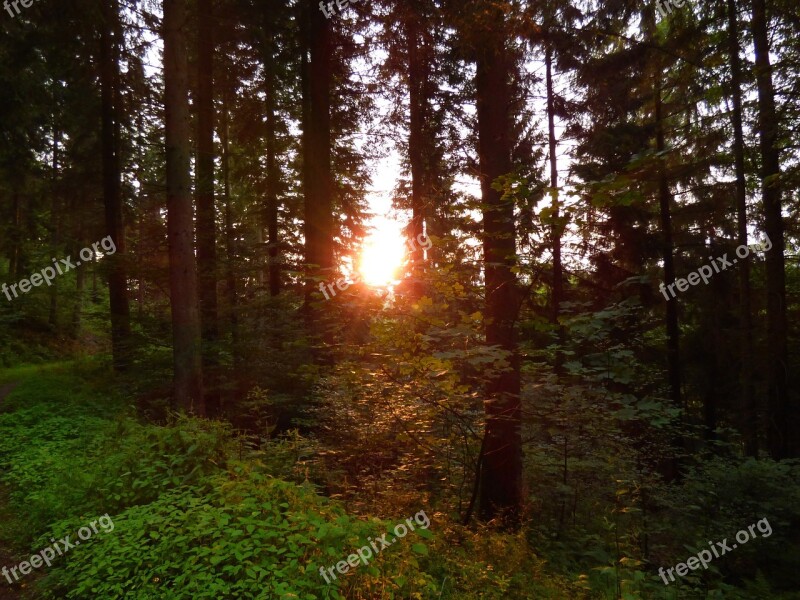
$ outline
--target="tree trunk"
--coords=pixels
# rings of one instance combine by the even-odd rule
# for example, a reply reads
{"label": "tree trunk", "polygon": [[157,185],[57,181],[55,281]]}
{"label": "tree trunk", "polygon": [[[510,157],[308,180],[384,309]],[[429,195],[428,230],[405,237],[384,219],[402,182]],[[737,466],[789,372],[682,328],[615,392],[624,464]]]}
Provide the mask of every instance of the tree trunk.
{"label": "tree trunk", "polygon": [[103,257],[108,263],[108,276],[113,366],[116,371],[122,371],[129,365],[130,323],[127,281],[125,262],[126,246],[121,187],[120,159],[119,52],[120,42],[118,0],[102,0],[103,22],[102,26],[100,56],[101,100],[101,130],[103,189],[106,231],[113,241],[116,248],[116,253]]}
{"label": "tree trunk", "polygon": [[755,70],[758,95],[758,123],[760,143],[762,200],[765,219],[765,232],[774,246],[765,254],[767,298],[767,334],[769,421],[767,441],[771,456],[776,459],[798,456],[797,409],[789,404],[788,385],[788,361],[786,295],[784,252],[785,247],[781,200],[780,173],[780,160],[778,144],[778,122],[769,52],[769,31],[765,0],[752,0],[752,30],[754,42]]}
{"label": "tree trunk", "polygon": [[[754,358],[751,307],[750,264],[748,260],[741,260],[738,267],[740,291],[739,298],[740,338],[740,398],[741,414],[740,429],[744,437],[746,454],[754,457],[758,455],[758,418],[753,378],[753,364]],[[744,140],[743,132],[742,83],[737,10],[735,0],[727,0],[728,24],[728,40],[731,65],[731,94],[733,107],[732,122],[734,133],[734,144],[733,148],[736,179],[737,240],[739,245],[746,245],[748,240]]]}
{"label": "tree trunk", "polygon": [[[50,207],[51,246],[53,256],[57,256],[59,250],[60,232],[60,214],[59,191],[57,186],[58,178],[58,149],[61,133],[55,123],[56,115],[54,114],[52,155],[51,176],[51,203]],[[58,278],[56,278],[49,290],[50,301],[48,322],[51,327],[55,329],[58,325]]]}
{"label": "tree trunk", "polygon": [[[76,281],[75,296],[73,308],[72,323],[72,336],[75,340],[80,337],[81,326],[82,322],[82,313],[84,302],[85,276],[85,268],[78,268],[76,271]],[[81,239],[85,239],[82,235]],[[81,251],[79,247],[77,251]]]}
{"label": "tree trunk", "polygon": [[214,37],[214,0],[198,0],[197,75],[198,79],[197,98],[197,146],[196,169],[197,233],[198,292],[203,350],[203,369],[206,387],[206,412],[211,417],[218,417],[220,400],[218,376],[219,361],[218,342],[219,335],[217,286],[216,217],[214,187]]}
{"label": "tree trunk", "polygon": [[200,326],[197,289],[197,278],[193,242],[193,223],[190,168],[190,130],[188,96],[188,69],[184,28],[187,24],[186,0],[164,0],[163,7],[166,158],[167,209],[170,274],[170,294],[172,311],[175,400],[176,407],[180,410],[201,415],[205,414],[202,379]]}
{"label": "tree trunk", "polygon": [[9,281],[15,281],[21,278],[19,276],[20,271],[21,221],[21,209],[19,193],[15,185],[12,197],[12,223],[10,235],[10,239],[11,245],[9,255]]}
{"label": "tree trunk", "polygon": [[[310,273],[325,277],[331,277],[333,266],[333,226],[331,188],[331,144],[330,99],[332,80],[331,55],[333,50],[330,27],[321,11],[317,10],[310,2],[306,2],[308,10],[307,44],[309,59],[304,66],[304,109],[303,134],[305,210],[305,229],[306,261],[312,268]],[[315,290],[314,281],[310,281],[309,290]]]}
{"label": "tree trunk", "polygon": [[426,171],[424,141],[425,137],[424,128],[426,115],[428,111],[428,99],[425,93],[427,73],[421,55],[421,47],[422,42],[417,21],[419,16],[413,9],[408,17],[406,31],[407,39],[409,90],[409,159],[411,171],[411,202],[412,216],[409,232],[412,269],[416,272],[424,261],[424,249],[418,241],[424,233],[425,206],[430,199],[426,197],[425,183]]}
{"label": "tree trunk", "polygon": [[[658,175],[658,190],[660,221],[662,232],[662,254],[664,262],[664,287],[672,284],[675,280],[674,253],[671,218],[672,197],[669,186],[664,157],[665,142],[661,79],[662,74],[660,65],[657,65],[654,90],[656,139],[656,149],[659,154]],[[677,296],[670,295],[666,303],[666,321],[668,372],[671,402],[677,408],[683,408],[681,388],[680,353],[680,337]],[[680,459],[672,457],[663,467],[665,479],[669,481],[678,478],[680,469]],[[684,446],[684,442],[679,434],[672,440],[676,451]]]}
{"label": "tree trunk", "polygon": [[562,231],[560,221],[560,212],[557,161],[557,146],[555,133],[554,96],[552,73],[552,50],[548,44],[545,56],[548,123],[549,159],[550,165],[550,185],[552,204],[551,246],[553,257],[552,312],[552,323],[558,327],[558,334],[559,348],[556,353],[555,368],[557,373],[563,372],[563,353],[560,349],[564,346],[565,334],[563,327],[559,326],[560,304],[564,301],[562,260],[561,251]]}
{"label": "tree trunk", "polygon": [[485,278],[486,294],[486,343],[501,350],[508,364],[500,373],[491,375],[487,384],[485,405],[486,421],[486,443],[481,473],[480,514],[484,520],[499,518],[512,527],[518,523],[522,501],[522,469],[520,371],[515,325],[518,310],[516,277],[512,269],[516,262],[516,236],[514,216],[514,202],[492,187],[497,178],[512,171],[512,121],[511,117],[513,61],[501,36],[502,13],[494,14],[498,27],[488,36],[492,39],[477,48],[476,83],[480,170],[483,210]]}
{"label": "tree trunk", "polygon": [[228,105],[227,89],[223,92],[222,107],[222,115],[223,121],[221,131],[222,153],[222,168],[225,214],[225,235],[227,264],[226,271],[226,284],[230,314],[231,340],[233,363],[233,378],[239,392],[243,364],[241,352],[238,313],[238,298],[236,272],[236,261],[234,221],[233,208],[231,204],[230,189]]}
{"label": "tree trunk", "polygon": [[[658,189],[660,220],[662,232],[662,254],[664,262],[664,287],[675,281],[674,252],[671,218],[671,208],[672,198],[667,177],[663,156],[659,157],[658,179]],[[682,407],[679,338],[679,328],[677,296],[670,295],[666,305],[667,352],[669,374],[670,396],[673,404],[677,407]],[[660,68],[656,75],[655,94],[656,150],[661,154],[665,149],[665,140],[663,116],[661,81],[661,73]]]}
{"label": "tree trunk", "polygon": [[[266,221],[268,237],[267,241],[268,255],[268,275],[270,296],[274,297],[279,295],[281,290],[281,271],[279,247],[278,206],[278,200],[280,181],[280,173],[277,152],[277,101],[276,94],[278,87],[278,83],[274,74],[276,67],[274,49],[274,41],[268,23],[264,23],[268,37],[264,41],[264,45],[262,51],[265,76],[266,162]],[[269,15],[265,13],[266,18],[269,19]]]}
{"label": "tree trunk", "polygon": [[300,9],[305,9],[302,70],[303,108],[303,129],[302,142],[303,154],[304,226],[306,273],[305,303],[304,307],[307,325],[311,334],[317,339],[313,342],[317,361],[323,363],[329,362],[328,348],[333,342],[333,334],[330,326],[324,322],[324,312],[314,300],[321,299],[320,284],[330,283],[334,275],[331,156],[331,132],[330,109],[332,78],[331,57],[333,53],[332,35],[330,26],[323,14],[310,0],[306,0]]}

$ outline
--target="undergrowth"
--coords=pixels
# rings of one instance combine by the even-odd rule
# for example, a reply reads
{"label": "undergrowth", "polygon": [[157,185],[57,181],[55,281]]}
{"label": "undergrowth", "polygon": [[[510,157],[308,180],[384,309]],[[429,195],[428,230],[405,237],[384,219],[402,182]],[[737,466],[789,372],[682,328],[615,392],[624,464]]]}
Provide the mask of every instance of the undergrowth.
{"label": "undergrowth", "polygon": [[86,599],[105,598],[146,599],[232,598],[278,599],[475,598],[588,598],[564,578],[547,572],[522,535],[512,536],[486,530],[474,531],[450,523],[444,515],[430,511],[431,530],[414,533],[328,585],[319,574],[320,567],[332,567],[403,520],[353,517],[340,502],[324,498],[307,478],[309,466],[302,464],[310,443],[294,432],[254,450],[223,423],[176,417],[165,427],[138,421],[131,400],[113,389],[106,375],[90,363],[73,363],[37,368],[22,368],[0,374],[0,381],[20,382],[3,404],[0,414],[0,466],[3,483],[8,487],[10,508],[20,524],[18,541],[35,553],[106,513],[114,522],[114,531],[101,532],[29,577],[36,581],[37,597]]}

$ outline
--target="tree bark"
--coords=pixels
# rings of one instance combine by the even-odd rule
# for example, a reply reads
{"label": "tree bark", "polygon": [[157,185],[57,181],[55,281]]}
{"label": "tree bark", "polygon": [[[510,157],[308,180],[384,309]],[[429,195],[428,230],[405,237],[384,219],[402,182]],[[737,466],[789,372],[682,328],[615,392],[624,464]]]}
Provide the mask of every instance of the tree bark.
{"label": "tree bark", "polygon": [[[750,264],[746,259],[739,262],[739,268],[740,359],[740,392],[741,416],[740,429],[744,437],[746,454],[754,457],[758,455],[758,418],[753,378],[753,335],[751,307]],[[736,180],[735,194],[737,217],[737,240],[739,245],[746,245],[748,240],[747,225],[746,187],[743,124],[741,60],[739,54],[739,30],[736,4],[735,0],[727,0],[728,26],[728,40],[731,69],[732,124],[734,133],[734,144],[733,149]]]}
{"label": "tree bark", "polygon": [[558,183],[557,154],[557,147],[555,131],[554,94],[552,72],[552,50],[548,43],[545,55],[548,123],[548,137],[550,172],[550,185],[552,204],[551,246],[553,257],[552,309],[552,323],[558,327],[559,348],[556,353],[555,368],[556,372],[560,374],[563,370],[563,353],[560,348],[564,346],[565,334],[563,327],[559,326],[560,305],[564,300],[563,272],[561,251],[562,235],[560,220],[560,209]]}
{"label": "tree bark", "polygon": [[117,0],[102,0],[103,22],[102,26],[100,56],[101,84],[101,131],[103,190],[106,233],[113,241],[116,248],[116,253],[104,257],[108,262],[108,276],[112,346],[112,358],[114,369],[119,372],[123,371],[129,366],[130,336],[130,314],[126,268],[126,245],[121,184],[120,143],[119,46],[120,42],[119,9]]}
{"label": "tree bark", "polygon": [[[662,232],[662,254],[664,262],[664,287],[675,281],[674,250],[671,217],[671,208],[672,198],[667,177],[663,156],[659,156],[658,173],[658,190],[660,221]],[[682,407],[680,360],[680,352],[678,306],[677,298],[670,294],[666,304],[667,353],[668,362],[670,395],[673,404],[677,407]],[[660,70],[656,73],[655,92],[656,151],[662,153],[665,149],[665,141],[661,81],[661,74]]]}
{"label": "tree bark", "polygon": [[223,188],[225,211],[225,233],[227,265],[226,270],[226,286],[228,298],[232,344],[233,368],[233,378],[236,383],[236,388],[239,392],[243,362],[241,352],[238,312],[238,293],[237,288],[234,216],[230,192],[229,143],[229,114],[227,89],[222,94],[222,117],[223,121],[221,131]]}
{"label": "tree bark", "polygon": [[218,379],[219,357],[218,345],[219,337],[217,285],[216,220],[214,185],[214,80],[213,76],[214,62],[214,0],[198,0],[197,75],[198,79],[197,100],[197,146],[196,169],[197,233],[198,290],[203,350],[203,368],[206,396],[206,412],[211,418],[219,415],[220,396]]}
{"label": "tree bark", "polygon": [[769,31],[765,0],[752,0],[752,31],[754,42],[755,68],[758,97],[758,124],[760,141],[762,198],[765,221],[765,232],[774,246],[765,254],[767,298],[768,391],[769,421],[767,440],[770,453],[773,458],[779,459],[797,456],[800,446],[798,442],[797,407],[790,405],[788,390],[788,360],[786,294],[784,253],[785,247],[782,211],[780,176],[780,160],[778,144],[778,121],[769,52]]}
{"label": "tree bark", "polygon": [[266,77],[265,99],[266,103],[266,165],[267,169],[266,178],[266,211],[268,240],[268,264],[270,296],[274,297],[279,295],[281,290],[281,269],[279,252],[278,199],[280,180],[280,173],[277,154],[277,127],[276,100],[277,82],[273,76],[274,64],[274,57],[270,50],[268,56],[265,55],[264,65]]}
{"label": "tree bark", "polygon": [[[654,89],[656,140],[656,149],[659,154],[658,161],[658,190],[660,221],[662,232],[662,254],[664,262],[664,284],[665,288],[675,281],[674,250],[671,215],[672,196],[670,190],[663,153],[666,147],[662,96],[661,67],[657,65]],[[666,321],[668,374],[671,402],[677,408],[683,408],[681,385],[680,346],[680,333],[677,296],[668,293],[669,297],[666,303]],[[672,481],[680,476],[680,458],[671,456],[663,466],[665,480]],[[677,434],[672,441],[675,452],[684,447],[682,435]]]}
{"label": "tree bark", "polygon": [[170,274],[170,292],[173,330],[174,392],[175,405],[180,410],[201,415],[205,414],[201,361],[201,342],[196,270],[193,239],[193,223],[190,166],[190,128],[188,98],[188,69],[184,29],[187,25],[186,0],[164,0],[163,5],[166,159],[167,210]]}
{"label": "tree bark", "polygon": [[332,78],[331,58],[334,51],[330,26],[321,11],[314,5],[312,0],[304,0],[301,9],[304,13],[303,57],[302,61],[303,121],[302,147],[303,152],[304,229],[306,270],[304,311],[307,326],[312,337],[316,362],[330,363],[329,349],[333,342],[332,324],[325,322],[325,311],[318,305],[321,298],[320,285],[331,282],[334,276],[332,175],[331,168],[331,128],[330,109]]}
{"label": "tree bark", "polygon": [[[85,278],[85,268],[78,268],[76,271],[76,285],[71,327],[71,334],[74,339],[78,339],[80,335],[82,323],[82,314],[84,302]],[[83,235],[80,239],[85,239]],[[78,247],[78,252],[81,250]]]}
{"label": "tree bark", "polygon": [[411,171],[411,201],[412,217],[409,230],[412,269],[417,270],[424,261],[424,249],[418,241],[424,233],[425,207],[427,201],[425,185],[426,173],[424,142],[425,136],[424,127],[429,101],[425,93],[425,79],[427,75],[421,55],[422,40],[419,32],[418,13],[412,9],[407,18],[406,29],[408,58],[409,102],[409,159]]}
{"label": "tree bark", "polygon": [[[333,225],[332,210],[330,97],[332,81],[331,54],[333,50],[330,27],[324,16],[310,0],[305,4],[308,10],[306,43],[309,59],[304,65],[304,101],[303,142],[304,163],[305,219],[304,227],[307,264],[311,267],[311,274],[330,278],[333,267]],[[310,280],[308,290],[315,290],[317,286]]]}
{"label": "tree bark", "polygon": [[[60,225],[61,219],[59,218],[60,208],[58,184],[58,151],[61,133],[56,123],[57,116],[54,113],[52,155],[51,174],[51,189],[50,220],[51,236],[50,240],[53,256],[59,250],[60,234]],[[48,323],[54,329],[58,327],[58,278],[56,278],[49,290],[49,295],[50,301]],[[54,105],[58,105],[54,90]]]}
{"label": "tree bark", "polygon": [[21,209],[19,193],[15,184],[12,194],[12,223],[10,233],[9,272],[9,281],[17,281],[20,277],[20,256],[21,252],[20,248],[21,244]]}
{"label": "tree bark", "polygon": [[486,391],[486,444],[481,472],[480,515],[485,520],[499,518],[512,527],[518,523],[522,501],[522,454],[521,431],[520,368],[515,325],[518,310],[516,277],[512,269],[516,262],[516,236],[513,199],[505,197],[491,185],[500,177],[512,172],[512,121],[511,117],[513,62],[502,34],[503,16],[499,11],[494,14],[492,33],[487,41],[477,48],[476,83],[480,168],[483,214],[486,303],[486,343],[502,351],[508,365],[497,374],[490,375]]}

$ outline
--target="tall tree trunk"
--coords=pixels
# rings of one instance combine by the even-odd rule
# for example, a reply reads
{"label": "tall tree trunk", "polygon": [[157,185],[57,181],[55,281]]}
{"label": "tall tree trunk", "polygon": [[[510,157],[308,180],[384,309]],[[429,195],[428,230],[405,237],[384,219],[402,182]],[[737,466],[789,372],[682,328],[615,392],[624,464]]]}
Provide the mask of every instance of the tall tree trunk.
{"label": "tall tree trunk", "polygon": [[[662,95],[662,68],[657,64],[654,89],[656,140],[656,149],[659,154],[658,175],[658,190],[660,221],[662,233],[662,253],[664,264],[664,287],[675,282],[674,251],[671,217],[672,196],[670,190],[663,153],[666,147]],[[668,372],[671,402],[677,408],[683,408],[681,388],[680,353],[680,335],[677,297],[670,296],[666,304],[666,321]],[[664,475],[667,480],[673,480],[679,476],[680,460],[673,457],[664,466]],[[684,444],[681,436],[677,434],[673,442],[676,449],[682,448]]]}
{"label": "tall tree trunk", "polygon": [[[317,298],[320,282],[330,282],[334,273],[331,152],[331,130],[330,109],[332,78],[331,58],[333,53],[332,34],[329,24],[321,11],[317,9],[312,0],[306,0],[301,7],[305,10],[302,73],[303,103],[303,166],[305,259],[307,267],[306,278],[305,310],[308,323],[312,331],[321,331],[319,343],[327,345],[333,341],[329,326],[322,323],[323,312],[312,303],[312,295]],[[318,348],[317,359],[323,362],[328,360],[326,349]]]}
{"label": "tall tree trunk", "polygon": [[426,177],[425,144],[425,119],[428,112],[428,99],[425,93],[427,72],[421,54],[424,50],[420,47],[422,43],[418,22],[420,15],[412,8],[407,18],[406,29],[408,59],[409,97],[409,159],[411,171],[411,201],[412,217],[409,230],[412,269],[417,272],[424,261],[424,249],[418,241],[424,232],[425,208],[430,199],[426,197],[425,182]]}
{"label": "tall tree trunk", "polygon": [[[668,285],[675,281],[674,252],[671,218],[671,208],[672,198],[669,186],[663,155],[659,158],[658,177],[658,188],[660,223],[662,231],[662,254],[664,262],[664,286]],[[670,297],[666,306],[667,354],[668,361],[670,396],[673,404],[677,407],[682,407],[681,387],[679,327],[677,297]],[[661,81],[661,72],[660,67],[656,74],[655,91],[656,150],[660,155],[665,149],[665,141]]]}
{"label": "tall tree trunk", "polygon": [[280,182],[280,171],[278,162],[277,117],[277,97],[278,83],[275,73],[276,66],[275,47],[269,13],[265,12],[266,21],[264,25],[265,36],[262,49],[263,62],[265,77],[266,163],[266,215],[268,259],[268,275],[270,296],[274,297],[279,295],[281,290],[281,269],[279,247],[278,201]]}
{"label": "tall tree trunk", "polygon": [[549,152],[550,172],[550,185],[552,204],[551,246],[553,257],[552,312],[552,323],[558,327],[559,350],[556,351],[555,369],[558,374],[563,371],[563,354],[562,349],[565,339],[565,333],[563,327],[559,326],[560,304],[564,301],[562,257],[561,253],[562,231],[560,220],[560,211],[557,160],[557,147],[555,131],[555,121],[554,94],[552,72],[552,49],[548,43],[545,54]]}
{"label": "tall tree trunk", "polygon": [[308,29],[307,42],[309,59],[305,67],[304,89],[306,102],[303,129],[305,212],[306,263],[316,266],[319,274],[330,276],[333,266],[333,231],[332,202],[330,98],[332,81],[331,54],[333,50],[331,30],[323,14],[309,3]]}
{"label": "tall tree trunk", "polygon": [[21,237],[21,207],[19,194],[15,184],[12,194],[12,224],[10,234],[9,271],[9,277],[10,281],[16,281],[21,278],[19,276],[20,271]]}
{"label": "tall tree trunk", "polygon": [[[60,208],[58,184],[58,150],[61,133],[55,122],[58,117],[54,113],[51,176],[51,209],[50,218],[52,255],[56,256],[59,249],[60,233]],[[58,278],[56,278],[49,289],[50,293],[50,299],[48,323],[52,328],[57,328],[58,324]],[[53,104],[57,104],[57,99]]]}
{"label": "tall tree trunk", "polygon": [[118,0],[102,0],[103,22],[102,26],[100,56],[101,102],[101,132],[103,187],[106,232],[112,239],[117,250],[114,254],[104,257],[108,262],[108,275],[113,366],[116,371],[123,371],[129,364],[130,338],[130,321],[126,266],[126,246],[121,187],[120,159],[119,52],[120,36]]}
{"label": "tall tree trunk", "polygon": [[190,128],[188,98],[188,69],[184,29],[187,25],[186,0],[163,0],[166,160],[167,210],[170,274],[170,293],[172,314],[175,398],[176,408],[201,415],[205,414],[201,361],[201,341],[193,235],[193,223],[190,166]]}
{"label": "tall tree trunk", "polygon": [[800,434],[797,421],[798,415],[797,407],[790,405],[788,390],[788,360],[786,294],[784,252],[785,248],[780,181],[780,160],[778,144],[778,121],[769,52],[769,31],[765,0],[752,0],[752,32],[754,41],[755,69],[758,97],[758,124],[760,141],[762,198],[765,221],[765,232],[774,246],[766,254],[767,320],[769,423],[767,441],[772,458],[779,459],[797,456],[800,445],[797,441]]}
{"label": "tall tree trunk", "polygon": [[[84,302],[85,276],[85,268],[78,268],[76,271],[76,284],[72,320],[72,337],[75,339],[79,338],[81,329],[82,319],[82,314]],[[80,252],[80,247],[78,247],[77,252]],[[82,235],[80,239],[86,239]]]}
{"label": "tall tree trunk", "polygon": [[97,281],[97,273],[98,267],[97,258],[95,253],[93,253],[92,260],[92,285],[91,300],[93,304],[98,305],[100,301],[99,289]]}
{"label": "tall tree trunk", "polygon": [[219,337],[217,284],[216,219],[214,184],[214,46],[214,0],[197,0],[198,16],[197,59],[198,78],[197,99],[197,146],[196,169],[197,235],[198,291],[203,351],[203,368],[206,392],[206,412],[211,417],[218,417],[220,400],[219,381],[219,362],[218,341]]}
{"label": "tall tree trunk", "polygon": [[277,84],[273,79],[268,86],[266,93],[267,113],[266,117],[267,137],[267,214],[269,282],[270,295],[274,297],[279,295],[281,290],[281,270],[279,250],[278,203],[278,191],[280,176],[277,153],[276,124],[277,119],[275,103],[275,88]]}
{"label": "tall tree trunk", "polygon": [[238,295],[237,288],[235,238],[233,208],[231,202],[230,188],[228,102],[227,89],[223,91],[222,110],[222,117],[223,121],[221,131],[223,188],[225,212],[225,233],[227,265],[226,270],[226,284],[230,315],[230,322],[232,341],[233,371],[233,378],[236,383],[236,390],[240,388],[238,383],[241,379],[243,361],[241,353],[238,313]]}
{"label": "tall tree trunk", "polygon": [[[753,378],[753,363],[754,359],[751,305],[750,264],[748,260],[739,261],[738,271],[739,275],[740,361],[740,399],[741,413],[740,429],[745,439],[745,451],[748,456],[758,456],[758,418]],[[746,194],[745,161],[743,128],[742,87],[741,62],[739,54],[739,32],[737,10],[735,0],[727,0],[728,26],[728,41],[731,66],[731,95],[733,107],[732,122],[734,133],[734,144],[733,149],[736,180],[737,241],[739,245],[746,245],[748,240]]]}
{"label": "tall tree trunk", "polygon": [[513,268],[516,263],[516,236],[513,200],[492,187],[497,178],[512,172],[512,120],[510,112],[512,97],[513,60],[505,46],[506,42],[502,35],[503,15],[497,10],[492,24],[498,26],[488,35],[490,39],[477,48],[476,90],[484,236],[483,243],[486,295],[486,344],[501,349],[508,364],[499,374],[491,375],[487,384],[485,440],[485,449],[481,471],[480,514],[486,520],[499,517],[513,527],[518,521],[522,500],[522,469],[520,367],[515,326],[518,310],[517,283]]}

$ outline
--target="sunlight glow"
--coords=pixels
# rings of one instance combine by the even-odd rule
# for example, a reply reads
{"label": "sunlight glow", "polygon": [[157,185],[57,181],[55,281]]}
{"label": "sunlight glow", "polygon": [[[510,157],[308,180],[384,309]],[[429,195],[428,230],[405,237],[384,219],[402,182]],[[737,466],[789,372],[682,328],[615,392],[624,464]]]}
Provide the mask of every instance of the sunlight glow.
{"label": "sunlight glow", "polygon": [[359,263],[359,272],[362,279],[366,284],[374,286],[386,286],[396,281],[401,266],[405,257],[405,241],[399,225],[396,221],[382,220],[375,224],[375,230],[365,241]]}

